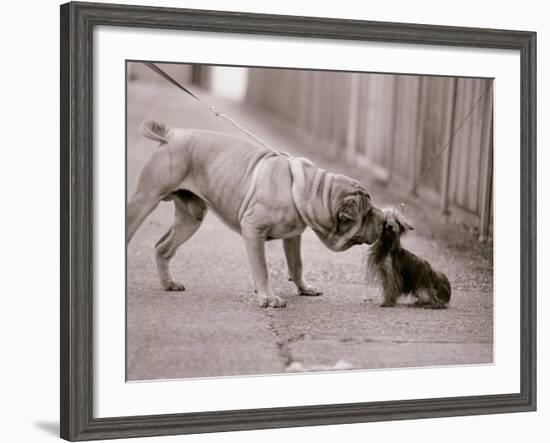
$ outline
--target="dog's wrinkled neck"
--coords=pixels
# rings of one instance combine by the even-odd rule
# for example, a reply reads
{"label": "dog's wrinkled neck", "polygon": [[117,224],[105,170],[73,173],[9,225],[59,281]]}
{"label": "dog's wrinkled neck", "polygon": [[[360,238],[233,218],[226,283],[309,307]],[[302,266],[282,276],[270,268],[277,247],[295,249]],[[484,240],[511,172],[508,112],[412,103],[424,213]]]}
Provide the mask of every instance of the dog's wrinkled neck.
{"label": "dog's wrinkled neck", "polygon": [[[289,164],[290,172],[292,179],[292,197],[294,201],[295,207],[300,217],[305,224],[313,229],[318,235],[323,237],[327,236],[331,229],[332,223],[331,212],[326,209],[331,207],[330,200],[330,193],[334,176],[335,175],[317,167],[307,159],[303,158],[289,158]],[[310,179],[306,179],[306,171]],[[315,204],[320,201],[322,204]]]}

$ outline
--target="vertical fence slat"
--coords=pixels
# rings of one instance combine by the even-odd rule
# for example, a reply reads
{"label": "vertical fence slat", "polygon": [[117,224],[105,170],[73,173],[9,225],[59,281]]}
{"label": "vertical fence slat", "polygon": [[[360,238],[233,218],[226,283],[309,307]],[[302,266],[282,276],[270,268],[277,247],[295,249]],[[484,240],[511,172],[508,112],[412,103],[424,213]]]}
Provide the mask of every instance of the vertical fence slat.
{"label": "vertical fence slat", "polygon": [[449,91],[447,99],[448,104],[447,111],[448,116],[447,121],[447,127],[445,132],[446,138],[444,143],[449,143],[443,155],[442,163],[441,188],[441,197],[440,204],[442,214],[449,214],[449,196],[450,172],[453,147],[453,142],[452,138],[455,130],[454,120],[457,95],[457,79],[453,78],[449,83]]}
{"label": "vertical fence slat", "polygon": [[[481,168],[480,169],[482,145],[482,118],[484,114],[484,100],[478,103],[469,120],[471,124],[470,131],[470,147],[469,158],[467,195],[466,206],[469,211],[474,212],[478,212],[479,208],[480,196],[479,191]],[[477,102],[485,87],[487,80],[476,80],[475,85],[472,106]]]}
{"label": "vertical fence slat", "polygon": [[[419,153],[422,149],[424,134],[421,128],[423,124],[425,107],[424,87],[425,77],[421,77],[418,86],[418,92],[416,130],[416,135],[414,144],[411,142],[409,178],[408,176],[409,184],[409,188],[412,189],[416,184],[418,172],[418,161]],[[416,190],[412,193],[416,195]]]}
{"label": "vertical fence slat", "polygon": [[482,144],[481,178],[480,195],[480,223],[479,230],[480,240],[483,241],[489,236],[489,230],[492,211],[492,191],[493,169],[493,132],[492,105],[493,107],[492,93],[488,93],[485,98],[484,121]]}
{"label": "vertical fence slat", "polygon": [[[458,166],[459,172],[457,176],[458,181],[457,182],[456,203],[461,207],[466,207],[467,201],[466,197],[469,172],[468,171],[468,163],[470,147],[469,132],[470,125],[468,120],[463,125],[461,129],[457,134],[456,138],[460,143],[458,153]],[[473,99],[472,82],[464,81],[464,100],[462,103],[462,107],[456,115],[457,120],[455,124],[460,125],[466,116],[473,103]]]}
{"label": "vertical fence slat", "polygon": [[395,153],[396,149],[397,127],[398,102],[399,96],[399,76],[393,76],[393,80],[392,89],[393,93],[392,100],[392,106],[390,124],[390,135],[391,139],[389,147],[388,175],[388,184],[392,181],[395,168]]}
{"label": "vertical fence slat", "polygon": [[350,78],[349,99],[348,97],[349,109],[349,115],[347,129],[347,146],[346,150],[348,159],[353,162],[356,153],[357,141],[358,120],[359,116],[359,108],[360,78],[358,74],[352,73]]}

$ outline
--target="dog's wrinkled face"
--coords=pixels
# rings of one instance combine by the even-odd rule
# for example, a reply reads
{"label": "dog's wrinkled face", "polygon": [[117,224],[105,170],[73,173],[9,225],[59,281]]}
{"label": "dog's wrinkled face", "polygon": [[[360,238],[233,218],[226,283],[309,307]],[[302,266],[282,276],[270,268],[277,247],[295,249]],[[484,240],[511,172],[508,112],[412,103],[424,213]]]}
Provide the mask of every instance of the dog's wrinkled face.
{"label": "dog's wrinkled face", "polygon": [[332,229],[323,234],[317,232],[318,236],[328,248],[334,251],[343,251],[354,245],[361,244],[373,244],[379,236],[383,227],[384,216],[383,212],[372,204],[370,195],[366,191],[363,186],[357,182],[353,188],[346,194],[341,197],[339,206],[334,211],[334,223]]}

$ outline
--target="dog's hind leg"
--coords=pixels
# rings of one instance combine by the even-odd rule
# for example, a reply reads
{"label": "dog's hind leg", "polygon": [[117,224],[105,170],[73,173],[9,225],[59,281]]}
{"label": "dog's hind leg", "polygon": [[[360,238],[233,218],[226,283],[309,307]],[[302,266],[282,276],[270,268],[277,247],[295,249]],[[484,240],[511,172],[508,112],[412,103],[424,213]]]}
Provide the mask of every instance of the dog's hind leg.
{"label": "dog's hind leg", "polygon": [[155,209],[159,202],[174,190],[174,182],[178,180],[171,180],[169,151],[159,148],[150,158],[144,166],[139,176],[135,192],[130,199],[127,206],[127,245],[132,238],[147,216]]}
{"label": "dog's hind leg", "polygon": [[198,230],[207,211],[207,207],[205,203],[201,198],[190,192],[186,191],[177,191],[172,194],[175,208],[174,222],[172,226],[159,240],[155,245],[156,261],[161,285],[164,290],[169,291],[181,291],[185,290],[184,285],[173,280],[169,267],[169,262],[176,252],[179,246],[187,240]]}
{"label": "dog's hind leg", "polygon": [[163,197],[152,192],[136,192],[131,198],[127,206],[127,246],[137,230],[149,214],[155,209],[162,198]]}
{"label": "dog's hind leg", "polygon": [[293,281],[296,286],[299,295],[314,296],[322,295],[322,291],[315,287],[310,285],[303,279],[302,274],[301,245],[301,236],[297,236],[283,240],[283,246],[287,263],[289,276],[289,280]]}
{"label": "dog's hind leg", "polygon": [[412,294],[416,299],[414,305],[417,307],[433,309],[443,309],[447,306],[437,298],[435,289],[422,288],[422,289],[417,290]]}

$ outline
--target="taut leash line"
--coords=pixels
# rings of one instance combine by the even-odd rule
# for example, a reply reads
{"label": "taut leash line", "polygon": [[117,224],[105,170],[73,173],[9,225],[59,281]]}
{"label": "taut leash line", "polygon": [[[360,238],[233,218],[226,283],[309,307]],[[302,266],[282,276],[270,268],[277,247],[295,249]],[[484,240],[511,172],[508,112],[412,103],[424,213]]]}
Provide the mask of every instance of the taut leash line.
{"label": "taut leash line", "polygon": [[208,104],[187,88],[185,87],[164,71],[155,64],[150,62],[141,62],[146,66],[165,79],[192,97],[207,108],[216,116],[226,121],[239,130],[244,133],[256,142],[266,148],[273,153],[277,155],[288,155],[274,149],[264,141],[252,133],[237,122],[213,106]]}

